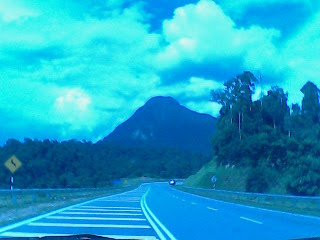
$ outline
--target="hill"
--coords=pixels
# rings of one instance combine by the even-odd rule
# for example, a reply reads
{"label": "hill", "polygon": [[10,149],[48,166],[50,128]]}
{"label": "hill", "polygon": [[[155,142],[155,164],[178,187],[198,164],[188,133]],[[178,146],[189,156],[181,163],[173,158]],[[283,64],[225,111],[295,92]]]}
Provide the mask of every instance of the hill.
{"label": "hill", "polygon": [[[49,140],[36,140],[26,139],[22,142],[10,138],[5,145],[0,148],[0,159],[4,162],[14,154],[19,158],[23,165],[15,175],[15,186],[19,188],[92,187],[105,186],[117,179],[129,177],[139,177],[144,176],[156,178],[185,178],[194,173],[210,160],[210,139],[215,129],[215,119],[209,115],[196,113],[182,106],[171,97],[158,97],[151,99],[130,118],[118,127],[108,137],[96,143],[85,141],[70,140],[61,142]],[[0,171],[0,188],[6,188],[11,175],[9,171]]]}
{"label": "hill", "polygon": [[216,187],[220,188],[253,192],[283,193],[314,196],[320,194],[320,90],[313,82],[307,82],[301,89],[303,96],[301,104],[288,105],[288,93],[278,86],[273,86],[266,94],[262,94],[258,99],[254,99],[255,87],[258,80],[251,72],[245,72],[223,83],[224,89],[212,90],[212,100],[221,104],[220,115],[217,121],[217,130],[213,137],[212,142],[214,154],[214,164],[207,165],[194,176],[190,177],[187,182],[192,185],[210,186],[210,178],[213,174],[218,178]]}
{"label": "hill", "polygon": [[201,114],[193,111],[179,104],[176,100],[171,97],[165,97],[159,96],[150,99],[146,104],[137,110],[128,120],[121,124],[111,133],[105,138],[104,138],[102,142],[124,147],[161,147],[177,149],[181,149],[189,151],[207,154],[211,153],[212,148],[210,142],[211,138],[215,131],[216,127],[216,119],[208,114]]}

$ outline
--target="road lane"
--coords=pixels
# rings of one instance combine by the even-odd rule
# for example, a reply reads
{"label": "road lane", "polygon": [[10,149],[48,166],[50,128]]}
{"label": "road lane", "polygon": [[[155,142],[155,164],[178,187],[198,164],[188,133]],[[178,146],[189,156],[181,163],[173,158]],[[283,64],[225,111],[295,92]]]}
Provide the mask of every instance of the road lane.
{"label": "road lane", "polygon": [[303,238],[320,236],[320,218],[267,210],[210,199],[176,190],[165,183],[153,183],[151,184],[144,184],[132,191],[121,194],[96,199],[88,202],[63,209],[4,228],[0,228],[0,236],[37,236],[78,234],[82,233],[113,237],[119,239],[172,239],[183,239],[273,239],[277,240]]}
{"label": "road lane", "polygon": [[285,213],[276,211],[272,211],[214,200],[176,190],[167,184],[153,184],[146,197],[146,201],[150,209],[167,228],[177,239],[275,239],[288,239],[312,237],[320,236],[320,218],[316,217],[311,217]]}

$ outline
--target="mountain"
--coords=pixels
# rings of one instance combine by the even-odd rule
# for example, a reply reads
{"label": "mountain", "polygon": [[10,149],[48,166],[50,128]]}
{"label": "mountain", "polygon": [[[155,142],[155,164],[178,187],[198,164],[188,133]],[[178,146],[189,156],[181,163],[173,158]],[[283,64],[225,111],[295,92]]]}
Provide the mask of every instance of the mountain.
{"label": "mountain", "polygon": [[207,154],[211,153],[211,138],[216,129],[216,118],[209,115],[195,112],[179,104],[176,100],[171,97],[166,97],[158,96],[147,101],[145,105],[140,108],[126,121],[121,124],[111,133],[107,137],[103,139],[104,143],[112,144],[127,147],[135,147],[139,146],[144,147],[161,147],[187,150],[189,151]]}

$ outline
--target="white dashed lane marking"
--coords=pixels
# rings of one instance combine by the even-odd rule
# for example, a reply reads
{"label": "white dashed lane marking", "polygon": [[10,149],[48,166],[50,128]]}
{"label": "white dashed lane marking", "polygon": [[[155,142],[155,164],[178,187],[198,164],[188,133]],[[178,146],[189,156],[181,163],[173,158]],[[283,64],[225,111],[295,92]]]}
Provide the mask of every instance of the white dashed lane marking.
{"label": "white dashed lane marking", "polygon": [[218,209],[209,207],[206,208],[213,211],[218,211]]}
{"label": "white dashed lane marking", "polygon": [[258,224],[264,224],[262,222],[258,221],[248,218],[244,217],[240,217],[240,219],[241,219],[252,222]]}

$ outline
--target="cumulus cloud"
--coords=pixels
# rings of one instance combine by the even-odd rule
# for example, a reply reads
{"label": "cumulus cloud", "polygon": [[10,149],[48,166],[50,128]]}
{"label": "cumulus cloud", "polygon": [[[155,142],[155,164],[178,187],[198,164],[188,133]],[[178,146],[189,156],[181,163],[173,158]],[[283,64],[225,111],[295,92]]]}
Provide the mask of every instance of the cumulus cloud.
{"label": "cumulus cloud", "polygon": [[[146,15],[139,4],[128,5],[125,9],[118,0],[111,2],[85,9],[82,2],[72,1],[65,4],[61,1],[50,1],[46,3],[39,2],[29,8],[34,12],[39,12],[37,16],[24,19],[23,26],[17,18],[9,23],[0,18],[0,35],[4,37],[0,38],[0,67],[1,71],[0,108],[16,116],[14,120],[18,129],[22,119],[26,122],[39,121],[48,126],[59,126],[60,139],[67,139],[73,136],[96,139],[98,135],[106,135],[119,123],[129,117],[132,112],[149,96],[144,96],[146,91],[159,83],[159,79],[153,71],[150,59],[153,53],[158,48],[158,36],[148,32],[148,24],[145,23]],[[74,15],[74,8],[80,10]],[[4,126],[9,124],[4,122]]]}
{"label": "cumulus cloud", "polygon": [[[72,89],[64,90],[61,96],[57,97],[54,103],[54,107],[55,115],[59,118],[57,119],[62,119],[68,123],[72,124],[73,127],[82,127],[76,125],[85,123],[85,126],[90,127],[90,120],[93,121],[95,117],[90,108],[91,100],[90,96],[81,89],[77,89]],[[79,119],[83,119],[84,121],[79,122]]]}
{"label": "cumulus cloud", "polygon": [[176,9],[173,18],[164,21],[163,26],[163,32],[165,39],[168,44],[166,48],[158,54],[156,63],[161,71],[169,71],[182,65],[187,65],[191,67],[187,69],[190,75],[204,76],[205,72],[199,72],[199,65],[204,65],[206,68],[213,69],[219,66],[219,71],[229,71],[234,67],[238,72],[243,69],[252,68],[256,69],[263,68],[266,64],[271,65],[269,59],[275,55],[276,50],[272,42],[280,36],[280,32],[275,29],[269,29],[258,26],[252,26],[248,28],[237,27],[231,18],[225,14],[219,5],[209,0],[201,0],[199,3],[187,5]]}
{"label": "cumulus cloud", "polygon": [[24,2],[16,0],[12,0],[10,1],[1,1],[0,4],[0,17],[3,21],[8,23],[14,21],[22,21],[27,19],[31,17],[37,17],[39,14],[39,12],[35,10],[28,7]]}
{"label": "cumulus cloud", "polygon": [[[222,82],[246,70],[250,70],[257,74],[262,74],[262,85],[258,91],[264,91],[276,83],[286,89],[294,102],[300,98],[299,88],[305,81],[310,80],[318,84],[320,77],[318,72],[320,55],[317,47],[320,43],[318,33],[320,16],[312,17],[288,38],[281,38],[282,30],[275,27],[265,26],[262,19],[260,24],[249,24],[243,25],[230,15],[227,4],[238,4],[238,9],[244,9],[261,4],[277,4],[275,0],[267,1],[250,0],[250,6],[244,1],[216,1],[202,0],[198,2],[185,0],[181,1],[182,5],[173,12],[160,11],[161,18],[156,19],[155,14],[159,4],[123,0],[102,1],[54,0],[32,2],[21,0],[0,2],[0,114],[6,117],[0,118],[0,123],[3,127],[0,133],[0,142],[4,142],[8,137],[54,138],[61,140],[73,138],[97,140],[105,136],[120,123],[124,121],[150,98],[157,95],[167,95],[175,97],[179,102],[195,111],[217,115],[220,107],[210,102],[210,90],[222,87]],[[161,29],[155,29],[154,23],[163,25]],[[178,3],[169,4],[173,10]]]}

